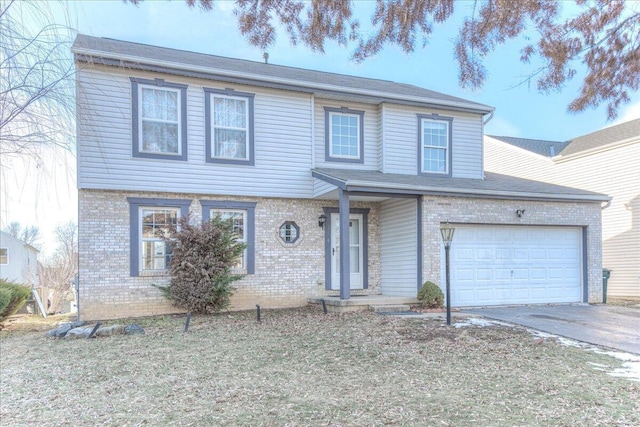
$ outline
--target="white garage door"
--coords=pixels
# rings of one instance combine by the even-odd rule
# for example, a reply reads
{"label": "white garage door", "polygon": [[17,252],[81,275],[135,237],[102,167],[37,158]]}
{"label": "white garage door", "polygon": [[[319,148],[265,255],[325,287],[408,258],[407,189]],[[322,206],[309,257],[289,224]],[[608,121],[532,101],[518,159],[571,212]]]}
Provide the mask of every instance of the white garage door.
{"label": "white garage door", "polygon": [[453,306],[470,306],[547,303],[569,303],[582,301],[582,234],[580,228],[565,227],[509,226],[456,226],[451,252],[451,301]]}

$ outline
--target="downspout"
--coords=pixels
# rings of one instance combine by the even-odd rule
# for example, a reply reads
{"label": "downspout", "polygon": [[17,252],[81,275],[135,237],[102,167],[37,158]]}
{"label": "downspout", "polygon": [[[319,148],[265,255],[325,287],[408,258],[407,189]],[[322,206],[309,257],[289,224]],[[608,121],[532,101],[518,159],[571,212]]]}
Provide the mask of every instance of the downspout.
{"label": "downspout", "polygon": [[311,129],[311,168],[316,168],[315,161],[315,148],[316,150],[315,143],[315,98],[314,94],[311,94],[310,103],[310,110],[311,116],[310,115]]}

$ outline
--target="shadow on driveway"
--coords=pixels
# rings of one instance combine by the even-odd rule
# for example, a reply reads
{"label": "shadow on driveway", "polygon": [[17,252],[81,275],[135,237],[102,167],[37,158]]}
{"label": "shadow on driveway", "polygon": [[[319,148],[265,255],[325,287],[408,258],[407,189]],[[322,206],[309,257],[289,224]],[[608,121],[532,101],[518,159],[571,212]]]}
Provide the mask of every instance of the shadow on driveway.
{"label": "shadow on driveway", "polygon": [[640,354],[640,309],[616,306],[602,305],[545,305],[537,306],[498,307],[470,309],[463,309],[462,312],[481,316],[520,325],[553,334],[596,345],[636,354]]}

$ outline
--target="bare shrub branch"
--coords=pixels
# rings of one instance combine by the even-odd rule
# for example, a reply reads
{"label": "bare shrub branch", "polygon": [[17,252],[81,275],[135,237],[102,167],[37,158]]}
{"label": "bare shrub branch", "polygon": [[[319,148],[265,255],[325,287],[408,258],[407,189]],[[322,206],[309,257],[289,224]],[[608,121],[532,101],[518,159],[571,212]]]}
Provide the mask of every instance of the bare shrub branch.
{"label": "bare shrub branch", "polygon": [[[535,81],[537,89],[543,93],[561,90],[569,80],[582,76],[582,87],[567,109],[573,113],[606,103],[608,119],[614,118],[622,104],[629,102],[631,94],[640,90],[640,2],[617,0],[558,2],[554,0],[475,0],[459,31],[454,53],[459,65],[459,82],[462,87],[476,89],[483,86],[487,78],[484,60],[492,52],[509,41],[532,37],[522,49],[520,60],[527,64],[535,58],[542,64],[524,80]],[[371,19],[372,30],[368,37],[360,33],[360,22],[353,14],[354,2],[345,0],[235,0],[235,11],[239,29],[251,45],[264,49],[275,44],[278,28],[285,32],[293,45],[301,43],[318,52],[324,52],[326,41],[334,41],[341,45],[357,42],[352,58],[359,62],[379,53],[386,45],[396,45],[407,53],[414,52],[419,42],[424,47],[437,24],[446,22],[454,13],[454,7],[469,4],[452,0],[377,0],[375,11]],[[216,0],[185,0],[188,6],[210,11],[215,8]],[[571,6],[577,11],[567,18],[561,12],[561,8]],[[143,0],[128,0],[135,5]]]}

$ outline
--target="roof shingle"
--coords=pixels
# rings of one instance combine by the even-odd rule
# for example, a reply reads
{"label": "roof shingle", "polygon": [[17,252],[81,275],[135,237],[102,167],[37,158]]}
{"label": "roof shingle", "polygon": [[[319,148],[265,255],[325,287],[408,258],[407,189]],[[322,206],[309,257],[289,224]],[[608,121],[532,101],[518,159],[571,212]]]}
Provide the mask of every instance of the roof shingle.
{"label": "roof shingle", "polygon": [[381,97],[400,100],[421,98],[424,103],[441,104],[476,110],[485,113],[492,112],[493,108],[482,104],[412,85],[390,81],[317,71],[254,61],[244,60],[186,51],[87,35],[79,34],[74,42],[72,50],[76,55],[76,59],[89,61],[93,58],[106,58],[124,61],[128,60],[139,66],[144,66],[147,61],[160,61],[176,69],[194,67],[212,74],[233,74],[259,80],[271,79],[288,82],[301,88],[314,89],[320,91],[335,88],[342,92],[355,94],[378,93]]}

